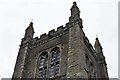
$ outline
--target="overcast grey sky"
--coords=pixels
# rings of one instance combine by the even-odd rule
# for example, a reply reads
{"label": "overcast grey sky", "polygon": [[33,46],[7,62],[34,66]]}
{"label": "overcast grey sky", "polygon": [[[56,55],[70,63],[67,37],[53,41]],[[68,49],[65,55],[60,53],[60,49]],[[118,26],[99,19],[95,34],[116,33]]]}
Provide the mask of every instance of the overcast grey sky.
{"label": "overcast grey sky", "polygon": [[[34,37],[38,36],[38,37],[42,34],[47,32],[52,29],[56,29],[60,26],[63,25],[63,26],[68,22],[70,14],[70,9],[72,5],[74,0],[0,0],[0,79],[4,77],[5,78],[12,77],[17,56],[21,40],[24,36],[25,32],[25,30],[28,26],[32,18],[33,22],[35,33]],[[96,35],[97,34],[103,48],[103,52],[106,58],[107,65],[108,69],[109,77],[113,78],[117,78],[118,76],[118,0],[90,0],[92,1],[86,0],[75,0],[81,12],[80,15],[83,20],[83,29],[86,35],[89,39],[93,46],[95,41]]]}

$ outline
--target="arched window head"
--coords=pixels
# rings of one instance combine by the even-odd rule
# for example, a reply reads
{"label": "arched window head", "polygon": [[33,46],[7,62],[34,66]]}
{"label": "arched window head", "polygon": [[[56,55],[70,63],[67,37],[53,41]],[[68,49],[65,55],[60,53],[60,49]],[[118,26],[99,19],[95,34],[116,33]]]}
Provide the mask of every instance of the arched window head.
{"label": "arched window head", "polygon": [[59,70],[60,56],[60,51],[58,47],[56,47],[51,50],[51,55],[50,68],[50,78],[54,78],[58,76],[59,76]]}
{"label": "arched window head", "polygon": [[47,67],[48,63],[48,53],[46,52],[44,52],[40,55],[39,60],[39,78],[46,78]]}

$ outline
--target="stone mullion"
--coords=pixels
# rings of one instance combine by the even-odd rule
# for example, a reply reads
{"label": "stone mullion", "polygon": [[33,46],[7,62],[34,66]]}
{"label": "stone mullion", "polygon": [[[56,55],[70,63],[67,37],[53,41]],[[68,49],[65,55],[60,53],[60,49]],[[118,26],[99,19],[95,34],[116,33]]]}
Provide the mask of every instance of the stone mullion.
{"label": "stone mullion", "polygon": [[46,73],[48,79],[50,76],[49,77],[50,66],[50,62],[51,58],[50,51],[48,53],[48,60],[47,71],[47,75]]}

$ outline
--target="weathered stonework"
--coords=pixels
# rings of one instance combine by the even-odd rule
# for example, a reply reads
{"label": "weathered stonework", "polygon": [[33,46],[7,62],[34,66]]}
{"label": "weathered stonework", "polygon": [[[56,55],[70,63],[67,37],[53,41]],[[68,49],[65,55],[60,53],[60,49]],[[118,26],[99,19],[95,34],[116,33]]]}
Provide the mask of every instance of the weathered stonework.
{"label": "weathered stonework", "polygon": [[50,72],[51,62],[52,52],[51,54],[52,49],[56,47],[59,48],[60,52],[59,72],[58,78],[83,78],[87,79],[94,78],[97,80],[99,78],[103,78],[107,80],[108,80],[107,66],[106,65],[105,58],[103,54],[101,45],[97,37],[94,45],[95,49],[93,48],[88,39],[85,35],[84,31],[81,29],[83,28],[82,24],[82,20],[80,17],[80,12],[78,7],[77,6],[76,2],[73,2],[73,5],[71,9],[71,15],[68,23],[66,23],[65,27],[61,26],[57,28],[57,31],[54,30],[54,29],[48,32],[48,34],[45,33],[41,35],[40,35],[39,39],[38,37],[33,38],[34,32],[33,25],[32,21],[26,30],[26,32],[24,38],[22,39],[18,55],[13,75],[13,79],[16,78],[39,78],[39,58],[45,51],[48,55],[48,62],[46,72],[46,77],[49,78],[50,78]]}

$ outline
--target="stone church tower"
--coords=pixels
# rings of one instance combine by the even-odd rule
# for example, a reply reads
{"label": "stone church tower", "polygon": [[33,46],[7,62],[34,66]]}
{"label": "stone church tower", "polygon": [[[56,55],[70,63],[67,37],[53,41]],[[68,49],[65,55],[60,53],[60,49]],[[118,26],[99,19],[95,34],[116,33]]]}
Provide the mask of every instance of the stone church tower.
{"label": "stone church tower", "polygon": [[56,31],[54,29],[48,32],[48,34],[45,33],[40,36],[40,38],[37,37],[33,38],[34,32],[33,23],[31,22],[25,31],[25,35],[21,42],[21,43],[14,71],[12,78],[14,79],[15,78],[82,78],[89,79],[93,78],[96,80],[99,78],[104,78],[104,80],[108,80],[108,75],[106,63],[105,58],[102,51],[102,47],[100,43],[98,38],[96,38],[94,49],[93,47],[86,36],[82,28],[83,28],[82,24],[82,20],[80,17],[80,11],[78,7],[77,6],[76,2],[73,2],[73,4],[70,10],[71,10],[71,16],[69,17],[69,21],[70,22],[66,23],[65,27],[62,26],[58,27]]}

